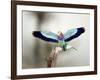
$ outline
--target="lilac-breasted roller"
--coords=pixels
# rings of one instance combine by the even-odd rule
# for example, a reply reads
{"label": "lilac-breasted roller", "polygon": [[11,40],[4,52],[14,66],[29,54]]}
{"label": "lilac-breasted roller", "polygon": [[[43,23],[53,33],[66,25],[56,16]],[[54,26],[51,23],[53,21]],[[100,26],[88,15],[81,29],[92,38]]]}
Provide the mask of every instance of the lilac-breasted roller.
{"label": "lilac-breasted roller", "polygon": [[63,34],[63,33],[59,31],[58,34],[56,34],[52,32],[38,31],[33,31],[33,33],[32,34],[36,37],[45,41],[51,42],[58,43],[59,46],[65,51],[67,49],[68,43],[66,43],[78,37],[83,33],[85,32],[85,28],[84,27],[80,27],[78,28],[71,29],[66,32]]}

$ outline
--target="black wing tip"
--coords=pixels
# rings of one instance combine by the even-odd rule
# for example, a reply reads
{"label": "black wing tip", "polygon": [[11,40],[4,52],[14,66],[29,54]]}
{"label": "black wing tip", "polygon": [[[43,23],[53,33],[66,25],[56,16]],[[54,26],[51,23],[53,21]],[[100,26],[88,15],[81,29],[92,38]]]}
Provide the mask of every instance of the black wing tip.
{"label": "black wing tip", "polygon": [[36,37],[39,32],[40,34],[40,31],[34,31],[33,30],[32,35]]}
{"label": "black wing tip", "polygon": [[79,27],[81,28],[78,28],[81,33],[84,33],[85,32],[85,28],[83,27]]}
{"label": "black wing tip", "polygon": [[82,26],[83,32],[84,33],[85,32],[85,28],[83,27]]}

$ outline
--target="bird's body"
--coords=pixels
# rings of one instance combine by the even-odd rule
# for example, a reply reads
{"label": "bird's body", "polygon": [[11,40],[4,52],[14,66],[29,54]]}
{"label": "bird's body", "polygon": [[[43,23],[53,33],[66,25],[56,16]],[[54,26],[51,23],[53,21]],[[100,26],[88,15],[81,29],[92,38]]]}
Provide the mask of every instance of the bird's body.
{"label": "bird's body", "polygon": [[77,28],[69,30],[65,33],[63,35],[63,33],[59,31],[58,34],[52,33],[53,32],[48,32],[34,31],[33,34],[34,36],[41,39],[45,41],[51,42],[58,43],[59,48],[60,47],[65,51],[67,49],[69,49],[67,48],[71,46],[68,46],[68,42],[74,39],[75,38],[76,38],[82,34],[83,32],[84,34],[85,29],[82,27],[78,28]]}
{"label": "bird's body", "polygon": [[58,46],[59,46],[65,51],[67,46],[67,42],[64,41],[64,37],[63,33],[59,31],[58,34]]}
{"label": "bird's body", "polygon": [[58,46],[59,46],[65,51],[67,47],[67,43],[64,41],[58,41]]}

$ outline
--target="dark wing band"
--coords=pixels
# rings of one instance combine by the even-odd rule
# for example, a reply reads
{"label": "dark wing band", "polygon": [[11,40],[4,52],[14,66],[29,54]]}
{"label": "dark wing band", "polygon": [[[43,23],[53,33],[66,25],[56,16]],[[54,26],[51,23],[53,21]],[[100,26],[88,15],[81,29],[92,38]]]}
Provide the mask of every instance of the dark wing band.
{"label": "dark wing band", "polygon": [[[83,27],[79,27],[81,28],[76,28],[75,32],[73,29],[74,32],[72,32],[72,35],[69,37],[65,38],[66,43],[68,41],[70,41],[78,37],[83,33],[85,32],[85,28]],[[73,34],[73,33],[74,33],[74,34]]]}
{"label": "dark wing band", "polygon": [[32,34],[36,37],[41,39],[45,41],[52,42],[58,42],[58,40],[56,39],[51,38],[45,35],[41,32],[39,31],[33,31],[33,33]]}

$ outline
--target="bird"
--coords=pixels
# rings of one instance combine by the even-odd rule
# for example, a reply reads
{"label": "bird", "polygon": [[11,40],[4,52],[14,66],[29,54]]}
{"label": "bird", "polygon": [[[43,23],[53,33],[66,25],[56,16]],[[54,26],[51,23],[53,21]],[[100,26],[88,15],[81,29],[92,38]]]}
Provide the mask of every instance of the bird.
{"label": "bird", "polygon": [[62,48],[63,51],[65,51],[70,47],[72,47],[68,45],[68,42],[74,39],[79,37],[81,34],[85,32],[85,28],[83,27],[80,27],[76,28],[70,29],[63,34],[61,31],[57,31],[59,32],[56,34],[50,31],[33,31],[32,33],[34,37],[41,39],[48,42],[58,43],[58,46]]}

